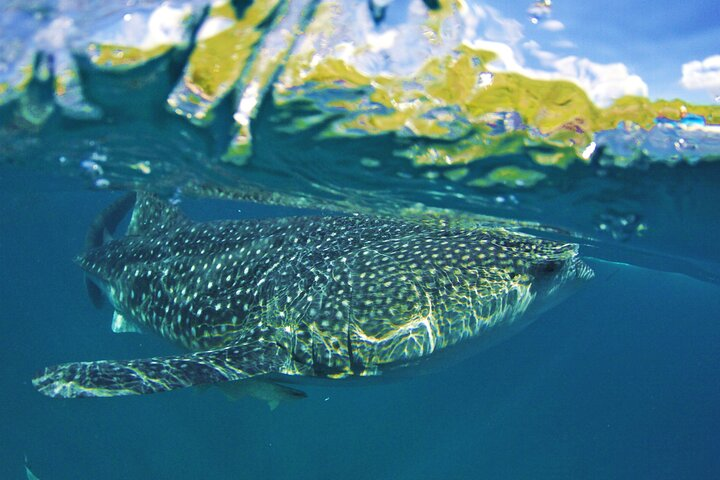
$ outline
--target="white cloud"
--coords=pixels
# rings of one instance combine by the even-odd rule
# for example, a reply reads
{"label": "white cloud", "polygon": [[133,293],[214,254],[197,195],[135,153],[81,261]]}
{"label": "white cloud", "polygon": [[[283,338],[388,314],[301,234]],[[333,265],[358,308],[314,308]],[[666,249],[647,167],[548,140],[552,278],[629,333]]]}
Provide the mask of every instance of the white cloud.
{"label": "white cloud", "polygon": [[641,96],[648,97],[648,85],[637,75],[631,74],[627,66],[622,63],[602,64],[593,62],[586,58],[579,58],[575,56],[568,56],[556,60],[553,65],[560,76],[572,79],[585,88],[593,101],[602,106],[607,106],[614,100],[626,95]]}
{"label": "white cloud", "polygon": [[66,46],[70,38],[76,36],[78,32],[73,19],[64,15],[55,19],[46,27],[35,34],[34,39],[35,43],[39,48],[49,50],[60,50]]}
{"label": "white cloud", "polygon": [[[106,28],[93,33],[91,38],[97,42],[137,47],[143,49],[149,49],[161,45],[173,45],[183,42],[187,34],[187,27],[185,22],[193,11],[190,5],[185,5],[181,7],[174,7],[168,3],[163,3],[150,13],[141,11],[124,14],[119,22],[109,24]],[[215,29],[215,34],[219,30],[213,21],[207,26],[202,28]]]}
{"label": "white cloud", "polygon": [[[487,17],[492,20],[493,27],[490,31],[495,34],[494,41],[488,41],[488,28],[484,32],[478,28],[475,40],[465,39],[475,47],[495,52],[498,58],[489,66],[492,71],[508,71],[520,73],[531,78],[547,80],[567,80],[578,84],[597,105],[606,106],[618,98],[627,95],[648,96],[648,85],[637,75],[631,74],[627,66],[621,63],[603,64],[594,62],[589,59],[572,56],[562,56],[543,48],[536,40],[526,40],[521,25],[505,19],[495,10],[486,8]],[[526,66],[523,57],[523,51],[534,57],[542,64],[542,69],[532,69]],[[553,20],[545,20],[540,25],[550,23],[550,29],[560,29],[563,23]],[[567,41],[556,46],[563,48],[575,48],[574,44]]]}
{"label": "white cloud", "polygon": [[543,65],[548,67],[552,67],[558,56],[552,52],[542,49],[539,43],[533,40],[528,41],[523,43],[523,47],[530,52],[530,54],[537,58]]}
{"label": "white cloud", "polygon": [[546,20],[540,23],[540,28],[550,31],[555,32],[559,31],[564,30],[565,26],[562,22],[554,19],[549,19],[551,20]]}
{"label": "white cloud", "polygon": [[486,50],[495,53],[497,57],[489,66],[491,70],[500,71],[524,72],[525,70],[517,59],[515,53],[511,47],[505,43],[482,40],[477,40],[471,43],[472,47],[481,50]]}
{"label": "white cloud", "polygon": [[366,33],[366,40],[372,52],[378,52],[391,49],[395,43],[400,32],[396,29],[390,29],[381,33],[370,31]]}
{"label": "white cloud", "polygon": [[[603,106],[624,95],[648,96],[648,87],[639,76],[631,74],[623,63],[599,64],[585,58],[562,55],[546,50],[537,42],[526,37],[523,24],[514,19],[505,17],[497,10],[474,1],[458,0],[456,12],[443,21],[439,32],[427,28],[427,9],[421,0],[410,0],[407,6],[407,17],[404,23],[378,28],[369,16],[366,1],[356,0],[351,6],[329,11],[325,20],[330,25],[344,25],[321,36],[304,38],[299,47],[314,51],[316,55],[343,58],[364,73],[411,76],[430,58],[451,54],[460,43],[467,43],[475,48],[494,52],[498,56],[488,67],[489,72],[515,72],[535,79],[572,81],[584,89],[593,101]],[[562,22],[544,19],[540,25],[550,30],[562,29]],[[542,67],[534,70],[526,65],[524,56],[534,56]],[[572,48],[575,44],[565,41],[562,48]]]}
{"label": "white cloud", "polygon": [[708,57],[701,61],[697,60],[683,64],[681,83],[686,89],[697,90],[711,90],[717,92],[720,88],[720,55],[714,55]]}
{"label": "white cloud", "polygon": [[498,56],[497,60],[491,63],[491,70],[516,72],[532,78],[547,80],[566,80],[574,82],[584,89],[592,100],[600,106],[606,106],[616,99],[625,95],[648,96],[648,86],[639,76],[631,74],[627,66],[621,63],[605,64],[596,63],[588,59],[574,56],[565,56],[561,57],[553,53],[542,49],[538,42],[530,40],[523,43],[522,47],[539,60],[545,69],[531,69],[526,67],[519,61],[510,47],[501,43],[481,41],[474,42],[473,46],[495,52]]}
{"label": "white cloud", "polygon": [[523,27],[521,23],[514,19],[505,17],[498,11],[490,7],[486,7],[489,21],[485,27],[483,36],[489,40],[494,41],[500,41],[513,46],[517,44],[524,38]]}
{"label": "white cloud", "polygon": [[565,39],[561,40],[559,40],[552,43],[553,46],[557,48],[566,49],[572,49],[577,48],[577,45],[573,42],[569,40]]}
{"label": "white cloud", "polygon": [[174,7],[164,2],[156,9],[151,14],[148,20],[147,29],[147,34],[143,40],[142,47],[146,48],[150,48],[158,45],[177,44],[181,42],[185,36],[186,32],[186,27],[184,22],[192,11],[191,7],[187,5],[180,7]]}

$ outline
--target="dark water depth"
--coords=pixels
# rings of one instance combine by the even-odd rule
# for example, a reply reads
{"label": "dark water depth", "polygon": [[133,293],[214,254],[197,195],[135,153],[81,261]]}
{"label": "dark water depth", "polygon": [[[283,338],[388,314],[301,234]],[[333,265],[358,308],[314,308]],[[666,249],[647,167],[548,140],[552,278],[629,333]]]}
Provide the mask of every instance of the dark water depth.
{"label": "dark water depth", "polygon": [[[720,288],[681,276],[628,267],[599,266],[598,279],[515,337],[451,369],[397,383],[356,387],[308,386],[308,398],[273,410],[249,397],[232,403],[214,388],[204,392],[190,390],[136,398],[48,400],[33,390],[29,379],[46,365],[75,360],[145,357],[173,352],[175,348],[152,336],[120,335],[110,332],[111,311],[94,311],[85,294],[82,273],[71,261],[82,247],[87,226],[114,195],[61,188],[57,182],[41,183],[27,175],[0,171],[0,372],[0,439],[0,479],[22,479],[24,454],[41,480],[90,479],[434,479],[591,478],[682,479],[720,478],[720,321]],[[210,202],[186,202],[182,205],[196,218],[236,217],[287,213],[258,206]]]}

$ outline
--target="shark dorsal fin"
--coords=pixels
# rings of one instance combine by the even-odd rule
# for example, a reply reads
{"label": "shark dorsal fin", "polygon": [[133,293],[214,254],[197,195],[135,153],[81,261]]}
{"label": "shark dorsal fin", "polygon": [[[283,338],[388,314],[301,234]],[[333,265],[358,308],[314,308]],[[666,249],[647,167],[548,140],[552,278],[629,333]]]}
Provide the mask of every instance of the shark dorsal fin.
{"label": "shark dorsal fin", "polygon": [[166,231],[189,222],[177,207],[161,199],[157,196],[153,194],[139,191],[128,229],[127,235],[144,235],[152,231],[156,232]]}
{"label": "shark dorsal fin", "polygon": [[[85,243],[85,251],[99,247],[111,240],[114,233],[119,225],[136,202],[136,194],[133,192],[124,195],[119,198],[97,215],[87,232]],[[102,308],[105,301],[104,295],[101,288],[91,278],[86,277],[85,281],[88,294],[91,301],[96,308]]]}
{"label": "shark dorsal fin", "polygon": [[87,232],[85,243],[85,250],[101,246],[109,240],[114,235],[117,228],[136,202],[136,194],[133,192],[124,195],[116,200],[97,215]]}

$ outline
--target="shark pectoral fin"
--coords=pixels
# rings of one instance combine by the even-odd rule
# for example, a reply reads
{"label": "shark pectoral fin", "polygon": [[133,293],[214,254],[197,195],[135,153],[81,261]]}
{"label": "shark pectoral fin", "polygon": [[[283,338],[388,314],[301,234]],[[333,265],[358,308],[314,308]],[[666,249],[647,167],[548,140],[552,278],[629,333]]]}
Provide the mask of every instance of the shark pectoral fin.
{"label": "shark pectoral fin", "polygon": [[112,331],[115,333],[142,333],[141,328],[134,323],[127,320],[123,315],[116,311],[115,311],[113,315],[113,320],[111,326]]}
{"label": "shark pectoral fin", "polygon": [[274,410],[283,401],[299,400],[308,397],[306,393],[300,390],[289,387],[264,378],[251,378],[239,381],[222,383],[218,386],[229,399],[236,400],[247,395],[268,403],[270,410]]}
{"label": "shark pectoral fin", "polygon": [[267,373],[280,371],[290,360],[287,351],[275,343],[255,340],[251,342],[218,349],[179,356],[163,357],[125,361],[110,361],[78,362],[49,367],[33,379],[33,384],[37,390],[47,396],[68,398],[83,397],[103,397],[145,394],[167,391],[196,385],[217,383],[243,379]]}

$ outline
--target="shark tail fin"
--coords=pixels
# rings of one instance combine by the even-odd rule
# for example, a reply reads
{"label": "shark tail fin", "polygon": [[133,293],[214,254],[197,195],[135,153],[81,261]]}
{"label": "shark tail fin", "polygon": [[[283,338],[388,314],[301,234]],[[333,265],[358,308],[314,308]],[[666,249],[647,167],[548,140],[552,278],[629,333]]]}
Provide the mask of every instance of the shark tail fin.
{"label": "shark tail fin", "polygon": [[[85,251],[101,246],[106,242],[107,238],[112,236],[123,219],[132,208],[136,201],[136,194],[132,192],[124,195],[107,207],[99,214],[98,214],[88,230],[85,241]],[[97,308],[101,308],[104,303],[104,296],[99,286],[86,276],[85,281],[88,295],[93,305]]]}
{"label": "shark tail fin", "polygon": [[46,368],[42,373],[33,379],[33,384],[37,390],[48,396],[69,398],[84,397],[104,397],[146,394],[173,390],[191,386],[241,380],[268,373],[277,372],[290,361],[287,351],[274,342],[254,340],[249,343],[234,345],[220,349],[193,353],[185,355],[124,361],[75,362]]}
{"label": "shark tail fin", "polygon": [[145,192],[138,192],[127,235],[143,235],[151,232],[166,231],[188,223],[187,219],[178,207],[160,198],[157,195]]}

